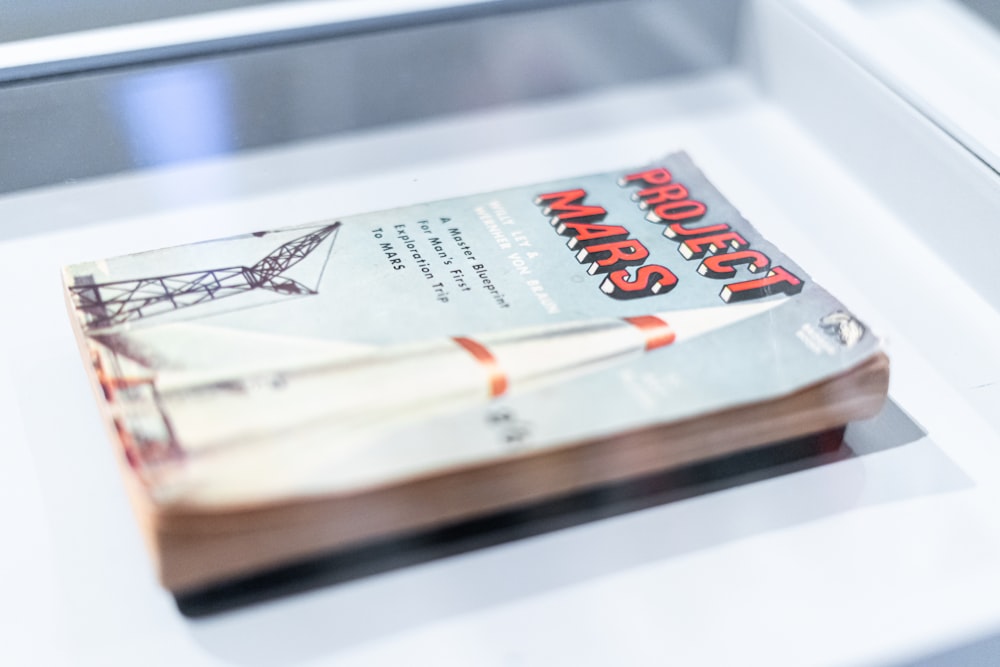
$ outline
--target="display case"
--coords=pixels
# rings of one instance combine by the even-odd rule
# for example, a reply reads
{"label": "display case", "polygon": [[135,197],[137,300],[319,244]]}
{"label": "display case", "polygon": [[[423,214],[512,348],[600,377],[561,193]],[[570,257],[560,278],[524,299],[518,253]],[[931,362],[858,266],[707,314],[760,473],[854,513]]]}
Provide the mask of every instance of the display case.
{"label": "display case", "polygon": [[[989,3],[777,0],[562,2],[287,2],[0,44],[0,275],[8,286],[0,358],[1,510],[10,531],[4,555],[3,661],[10,664],[358,665],[743,664],[967,664],[996,654],[1000,638],[1000,300],[992,286],[1000,185],[996,128],[998,43]],[[66,263],[645,163],[684,149],[748,219],[884,337],[892,363],[890,401],[878,418],[849,427],[845,446],[833,454],[745,467],[665,488],[634,502],[611,498],[549,512],[459,543],[410,544],[400,558],[290,594],[197,618],[187,617],[154,579],[79,358],[63,302],[60,269]]]}

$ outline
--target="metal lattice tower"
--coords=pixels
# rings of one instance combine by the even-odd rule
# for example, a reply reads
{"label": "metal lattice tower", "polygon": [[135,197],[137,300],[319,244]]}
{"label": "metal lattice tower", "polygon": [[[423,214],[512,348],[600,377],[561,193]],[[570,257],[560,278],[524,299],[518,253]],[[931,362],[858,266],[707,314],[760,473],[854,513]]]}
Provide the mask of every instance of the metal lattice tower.
{"label": "metal lattice tower", "polygon": [[294,239],[283,244],[251,266],[234,266],[135,279],[96,283],[91,276],[78,277],[70,288],[76,308],[85,315],[86,325],[89,329],[99,329],[116,325],[254,290],[266,290],[281,294],[295,295],[316,294],[316,290],[282,274],[304,259],[339,228],[341,223],[336,222]]}

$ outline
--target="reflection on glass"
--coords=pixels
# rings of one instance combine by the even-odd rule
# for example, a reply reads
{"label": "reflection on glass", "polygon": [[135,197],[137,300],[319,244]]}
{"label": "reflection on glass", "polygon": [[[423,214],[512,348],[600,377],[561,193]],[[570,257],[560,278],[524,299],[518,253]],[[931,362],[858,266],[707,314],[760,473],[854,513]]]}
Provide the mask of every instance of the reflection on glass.
{"label": "reflection on glass", "polygon": [[160,165],[211,156],[232,150],[235,144],[229,82],[224,69],[209,63],[180,66],[124,79],[117,91],[125,140],[136,163],[145,166]]}

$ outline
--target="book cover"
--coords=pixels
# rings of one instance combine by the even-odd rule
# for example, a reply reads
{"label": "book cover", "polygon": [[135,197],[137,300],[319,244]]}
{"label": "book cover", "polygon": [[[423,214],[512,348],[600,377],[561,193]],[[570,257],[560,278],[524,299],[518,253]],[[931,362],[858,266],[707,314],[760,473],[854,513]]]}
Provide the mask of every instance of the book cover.
{"label": "book cover", "polygon": [[[376,212],[69,266],[64,270],[68,301],[105,409],[129,466],[155,507],[220,511],[343,494],[598,440],[774,400],[847,373],[880,354],[880,342],[848,310],[746,222],[685,154],[674,154],[653,165]],[[807,415],[797,431],[809,432]]]}

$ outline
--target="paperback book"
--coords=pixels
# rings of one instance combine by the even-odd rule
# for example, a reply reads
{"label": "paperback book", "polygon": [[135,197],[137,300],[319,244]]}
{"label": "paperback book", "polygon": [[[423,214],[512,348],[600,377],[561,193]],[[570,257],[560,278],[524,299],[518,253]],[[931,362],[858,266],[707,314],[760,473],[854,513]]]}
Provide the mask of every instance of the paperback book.
{"label": "paperback book", "polygon": [[161,580],[173,592],[187,592],[334,551],[543,501],[603,483],[659,472],[838,427],[878,412],[888,389],[888,363],[877,336],[748,223],[684,154],[674,154],[653,165],[382,211],[72,265],[63,271],[70,316]]}

